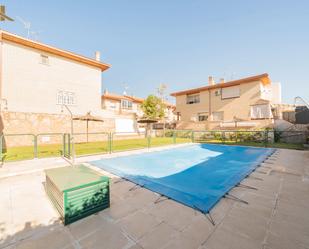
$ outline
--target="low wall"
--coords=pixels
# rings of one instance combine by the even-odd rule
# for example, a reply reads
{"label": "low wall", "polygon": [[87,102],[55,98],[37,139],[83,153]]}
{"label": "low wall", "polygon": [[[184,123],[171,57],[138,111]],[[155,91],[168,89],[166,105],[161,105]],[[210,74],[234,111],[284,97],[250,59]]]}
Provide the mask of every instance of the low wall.
{"label": "low wall", "polygon": [[223,121],[205,121],[201,122],[185,121],[179,121],[176,126],[176,129],[183,130],[194,130],[198,131],[211,130],[234,130],[236,129],[255,130],[263,128],[272,128],[273,126],[273,120],[271,119],[263,119],[259,120],[248,120],[247,122],[255,123],[257,125],[253,127],[229,127],[231,128],[225,127],[221,127],[220,124]]}
{"label": "low wall", "polygon": [[[11,112],[1,112],[0,128],[2,134],[36,134],[34,135],[45,133],[70,133],[71,129],[70,115],[60,114],[29,113]],[[114,119],[103,118],[104,122],[88,121],[88,130],[90,133],[99,132],[110,132],[115,130],[115,123]],[[12,146],[33,145],[33,136],[29,135],[25,135],[21,136],[5,136],[4,146]],[[38,138],[38,143],[49,144],[62,142],[62,135],[56,135],[48,136],[46,135],[40,135]],[[87,121],[73,120],[74,133],[86,133],[87,129]],[[104,135],[89,135],[89,141],[96,141],[104,138]],[[86,141],[86,135],[79,135],[77,139],[79,142]]]}

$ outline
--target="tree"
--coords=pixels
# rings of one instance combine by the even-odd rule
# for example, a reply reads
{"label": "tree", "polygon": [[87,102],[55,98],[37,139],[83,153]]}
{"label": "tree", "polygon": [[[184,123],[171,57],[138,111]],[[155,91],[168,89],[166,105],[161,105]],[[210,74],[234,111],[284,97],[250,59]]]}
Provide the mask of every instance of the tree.
{"label": "tree", "polygon": [[149,95],[143,102],[141,105],[141,107],[144,113],[144,118],[147,119],[152,120],[156,120],[160,119],[164,117],[165,104],[163,103],[161,99],[154,95]]}
{"label": "tree", "polygon": [[153,95],[149,95],[143,102],[141,105],[142,111],[143,109],[144,114],[142,122],[147,124],[145,136],[148,136],[150,132],[151,128],[150,124],[156,122],[158,121],[156,120],[163,118],[165,114],[164,112],[165,110],[165,105],[162,101],[162,99],[158,98],[159,97]]}

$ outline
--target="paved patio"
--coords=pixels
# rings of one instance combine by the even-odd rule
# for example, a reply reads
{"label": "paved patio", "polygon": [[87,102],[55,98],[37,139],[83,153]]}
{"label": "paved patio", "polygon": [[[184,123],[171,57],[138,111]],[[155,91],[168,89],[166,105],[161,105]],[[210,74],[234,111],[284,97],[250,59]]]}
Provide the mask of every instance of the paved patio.
{"label": "paved patio", "polygon": [[[218,249],[231,248],[288,249],[309,248],[309,151],[277,150],[274,156],[241,183],[256,188],[236,187],[230,193],[248,202],[248,204],[230,199],[224,198],[211,210],[211,216],[215,222],[214,227],[205,215],[171,200],[166,200],[155,203],[159,196],[152,192],[142,188],[131,189],[134,184],[113,177],[111,187],[111,208],[103,211],[65,227],[60,223],[58,215],[45,194],[43,184],[45,177],[39,167],[25,169],[19,174],[13,174],[7,167],[0,169],[0,248],[65,248],[69,249],[74,248],[134,249],[143,248],[183,248]],[[55,159],[46,159],[45,164],[51,164]],[[63,164],[60,159],[55,165],[59,166]],[[10,165],[16,168],[18,163]],[[44,161],[38,160],[37,165]]]}

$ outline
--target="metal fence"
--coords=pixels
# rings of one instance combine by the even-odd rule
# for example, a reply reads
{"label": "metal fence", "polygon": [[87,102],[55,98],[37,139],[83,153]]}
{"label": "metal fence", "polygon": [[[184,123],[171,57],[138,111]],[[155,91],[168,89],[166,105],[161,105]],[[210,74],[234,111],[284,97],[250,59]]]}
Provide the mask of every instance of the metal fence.
{"label": "metal fence", "polygon": [[34,135],[34,140],[36,143],[34,144],[34,148],[36,152],[37,153],[33,156],[39,158],[60,156],[64,154],[63,141],[64,137],[62,133],[55,133],[51,134],[47,133],[43,133],[35,136]]}
{"label": "metal fence", "polygon": [[[74,134],[73,139],[75,155],[80,156],[108,153],[146,148],[183,143],[215,143],[237,145],[272,147],[299,149],[303,149],[303,144],[308,144],[308,139],[309,135],[308,131],[285,131],[281,132],[270,130],[248,131],[233,130],[219,131],[166,130],[158,130],[152,132],[151,136],[146,136],[145,133],[109,133],[105,132],[99,133],[80,133]],[[0,156],[2,161],[10,161],[71,155],[73,145],[69,143],[70,135],[61,133],[45,133],[43,134],[3,134],[0,138]]]}
{"label": "metal fence", "polygon": [[109,153],[110,151],[110,133],[105,132],[101,133],[97,132],[99,133],[80,133],[74,134],[74,145],[75,155],[77,156],[81,156],[98,154]]}
{"label": "metal fence", "polygon": [[110,139],[111,141],[110,152],[116,152],[130,150],[141,149],[150,147],[150,137],[146,137],[146,135],[144,132],[140,133],[114,132],[116,133],[111,133],[111,137]]}
{"label": "metal fence", "polygon": [[192,135],[194,131],[190,130],[168,130],[162,131],[164,130],[157,130],[159,131],[155,131],[154,136],[156,139],[152,144],[152,146],[164,144],[172,144],[185,143],[192,142]]}
{"label": "metal fence", "polygon": [[293,147],[297,147],[301,148],[303,144],[307,144],[309,137],[309,131],[277,131],[269,130],[247,131],[238,130],[236,131],[194,131],[192,141],[195,142],[216,143],[233,144],[255,145],[260,146],[271,147],[273,146],[278,147],[286,145],[296,145]]}
{"label": "metal fence", "polygon": [[0,141],[0,145],[1,161],[14,161],[17,157],[19,161],[20,160],[33,159],[37,154],[37,147],[36,136],[33,134],[4,134],[6,135],[1,135]]}

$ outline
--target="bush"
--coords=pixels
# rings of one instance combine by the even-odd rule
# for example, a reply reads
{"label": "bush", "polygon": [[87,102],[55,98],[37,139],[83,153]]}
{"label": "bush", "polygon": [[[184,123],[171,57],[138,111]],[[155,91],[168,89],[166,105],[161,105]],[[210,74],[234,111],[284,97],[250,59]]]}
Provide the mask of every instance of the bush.
{"label": "bush", "polygon": [[274,142],[277,143],[275,142],[280,142],[281,137],[282,133],[283,132],[278,131],[274,131]]}
{"label": "bush", "polygon": [[173,135],[174,131],[166,131],[165,133],[165,137],[173,137]]}

